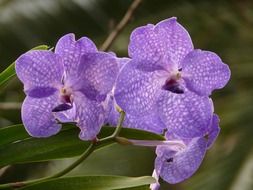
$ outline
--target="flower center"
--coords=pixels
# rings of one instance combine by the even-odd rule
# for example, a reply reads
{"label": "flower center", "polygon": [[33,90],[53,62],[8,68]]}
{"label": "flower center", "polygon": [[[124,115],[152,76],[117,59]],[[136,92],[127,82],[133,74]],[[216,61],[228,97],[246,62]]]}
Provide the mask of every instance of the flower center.
{"label": "flower center", "polygon": [[166,159],[166,162],[170,163],[173,162],[173,157],[169,157],[171,158]]}
{"label": "flower center", "polygon": [[69,88],[63,87],[60,91],[61,102],[62,101],[64,103],[72,103],[73,101],[72,90]]}
{"label": "flower center", "polygon": [[60,100],[62,103],[56,106],[52,111],[53,112],[59,112],[68,110],[72,108],[73,106],[73,99],[72,90],[69,88],[63,87],[62,89],[61,87],[60,94]]}
{"label": "flower center", "polygon": [[177,94],[181,94],[184,93],[184,89],[182,87],[180,83],[181,77],[182,79],[181,74],[181,69],[179,69],[176,73],[172,74],[172,76],[166,80],[164,86],[163,84],[162,89],[170,91]]}

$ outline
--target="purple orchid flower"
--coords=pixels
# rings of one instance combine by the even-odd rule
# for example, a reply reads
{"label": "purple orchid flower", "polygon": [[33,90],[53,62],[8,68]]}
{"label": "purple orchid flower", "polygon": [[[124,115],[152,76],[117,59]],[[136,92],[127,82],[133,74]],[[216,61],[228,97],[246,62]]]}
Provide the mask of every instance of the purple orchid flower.
{"label": "purple orchid flower", "polygon": [[[157,110],[153,110],[152,112],[148,114],[141,117],[139,115],[138,117],[131,115],[127,113],[126,114],[123,124],[123,127],[130,128],[141,129],[152,132],[160,134],[163,133],[165,126],[163,122],[161,120],[158,115]],[[114,88],[108,100],[109,102],[109,109],[107,116],[106,123],[112,126],[116,126],[118,122],[118,117],[119,119],[120,115],[117,109],[118,105],[115,101],[114,94]],[[131,61],[131,59],[127,58],[117,58],[117,62],[120,69],[121,70],[123,69],[125,65]]]}
{"label": "purple orchid flower", "polygon": [[31,136],[38,137],[47,137],[58,133],[61,128],[60,124],[56,122],[56,119],[62,122],[75,122],[81,131],[79,137],[84,140],[91,140],[95,138],[104,122],[107,107],[105,99],[112,89],[118,73],[118,68],[115,56],[103,52],[99,52],[93,42],[87,38],[83,37],[76,41],[74,34],[67,34],[60,39],[56,45],[55,52],[39,50],[30,51],[20,56],[16,62],[16,72],[18,77],[24,84],[24,89],[26,96],[22,106],[22,120],[27,131]]}
{"label": "purple orchid flower", "polygon": [[[159,177],[160,177],[167,182],[171,184],[179,183],[192,176],[197,170],[201,164],[205,155],[206,151],[211,147],[213,143],[216,139],[218,135],[220,130],[219,125],[219,120],[218,115],[214,114],[212,119],[212,123],[208,126],[208,130],[207,134],[203,137],[199,137],[191,139],[181,139],[184,143],[184,148],[181,144],[181,146],[159,145],[156,150],[157,157],[155,161],[155,169],[153,173],[153,177],[157,180],[157,183],[151,184],[150,188],[153,190],[159,189]],[[172,142],[178,141],[179,137],[177,137],[173,134],[167,133],[166,138]]]}
{"label": "purple orchid flower", "polygon": [[210,123],[212,119],[213,108],[212,103],[208,97],[214,89],[219,89],[225,86],[230,77],[230,71],[228,66],[222,62],[220,58],[214,53],[208,51],[194,50],[192,42],[188,33],[176,20],[176,18],[171,18],[161,22],[156,25],[149,25],[140,27],[134,30],[131,35],[128,51],[132,60],[123,67],[117,80],[115,91],[115,98],[116,102],[126,113],[135,117],[143,117],[150,114],[157,109],[158,115],[165,124],[169,131],[183,138],[187,138],[202,137],[207,131],[207,127]]}
{"label": "purple orchid flower", "polygon": [[[132,115],[126,114],[124,121],[122,125],[124,127],[128,128],[141,129],[146,131],[153,132],[161,135],[166,127],[159,117],[158,118],[157,110],[153,110],[153,112],[144,116],[140,117],[139,116],[137,117]],[[118,117],[119,119],[120,115],[116,108],[117,108],[117,105],[113,97],[114,96],[111,96],[110,103],[110,110],[109,110],[107,118],[106,123],[112,126],[116,126],[118,122]]]}

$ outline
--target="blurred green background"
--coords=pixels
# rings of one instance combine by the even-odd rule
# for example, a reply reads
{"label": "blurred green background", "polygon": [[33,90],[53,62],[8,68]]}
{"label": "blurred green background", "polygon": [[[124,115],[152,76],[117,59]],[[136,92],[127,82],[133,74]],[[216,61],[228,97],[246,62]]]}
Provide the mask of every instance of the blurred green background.
{"label": "blurred green background", "polygon": [[[127,46],[131,31],[138,26],[155,23],[175,15],[178,20],[189,32],[196,48],[213,51],[220,55],[224,62],[230,65],[232,77],[225,89],[215,92],[212,97],[215,105],[215,112],[220,115],[222,132],[213,148],[208,152],[201,167],[193,177],[182,183],[175,185],[163,185],[162,189],[181,190],[253,190],[253,184],[253,83],[253,1],[248,0],[218,1],[197,0],[193,1],[181,0],[176,1],[170,0],[144,0],[127,26],[119,36],[110,50],[115,52],[120,56],[127,56]],[[77,37],[89,36],[99,47],[115,25],[122,17],[132,1],[128,0],[0,0],[0,71],[4,70],[11,63],[21,54],[35,46],[42,44],[54,46],[57,40],[64,34],[71,32],[75,33]],[[114,145],[98,151],[92,156],[80,167],[74,170],[70,175],[85,174],[109,174],[135,176],[151,175],[153,170],[154,150],[145,148]],[[0,127],[20,123],[20,115],[19,104],[24,98],[21,84],[17,79],[13,79],[0,92]],[[71,159],[47,163],[25,164],[15,165],[7,169],[0,178],[1,183],[5,182],[39,177],[53,172],[69,163]]]}

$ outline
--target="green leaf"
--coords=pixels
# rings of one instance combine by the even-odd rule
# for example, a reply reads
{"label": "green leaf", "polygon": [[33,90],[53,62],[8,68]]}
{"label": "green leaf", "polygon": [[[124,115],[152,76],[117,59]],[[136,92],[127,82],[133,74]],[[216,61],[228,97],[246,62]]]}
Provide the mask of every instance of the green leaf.
{"label": "green leaf", "polygon": [[150,184],[155,182],[155,179],[149,176],[137,177],[114,176],[81,176],[79,177],[66,177],[57,179],[49,180],[44,182],[38,183],[25,187],[24,187],[19,190],[41,190],[48,189],[61,190],[65,189],[72,190],[116,190],[122,189],[126,190],[127,189],[139,189],[134,187],[136,187]]}
{"label": "green leaf", "polygon": [[3,145],[11,143],[16,141],[25,139],[30,137],[28,133],[24,130],[24,126],[21,124],[17,124],[19,125],[7,126],[9,127],[0,128],[0,148]]}
{"label": "green leaf", "polygon": [[[120,190],[150,190],[149,185],[142,185],[144,186],[140,186],[131,188],[126,188]],[[115,188],[115,190],[116,190],[116,189]],[[117,190],[118,190],[118,189],[117,188]]]}
{"label": "green leaf", "polygon": [[[86,141],[82,141],[78,138],[79,128],[68,125],[65,125],[60,133],[56,135],[49,138],[33,138],[28,136],[25,131],[23,125],[17,125],[0,129],[0,167],[11,164],[18,163],[32,162],[39,161],[43,161],[55,159],[72,157],[80,155],[88,146],[90,142]],[[122,137],[134,139],[155,140],[163,140],[162,136],[148,132],[134,129],[123,128],[120,134]],[[103,127],[99,135],[99,138],[102,138],[112,134],[115,128],[111,127]],[[99,148],[113,143],[115,142],[109,142],[97,148]]]}
{"label": "green leaf", "polygon": [[15,70],[15,64],[13,63],[8,67],[4,70],[4,71],[0,73],[0,86],[1,86],[6,83],[6,82],[12,78],[16,75]]}
{"label": "green leaf", "polygon": [[[16,75],[15,70],[15,63],[12,63],[11,65],[7,67],[4,71],[0,73],[0,87],[5,84],[5,83],[11,79]],[[45,45],[41,45],[39,46],[35,47],[31,50],[47,50],[49,47]]]}

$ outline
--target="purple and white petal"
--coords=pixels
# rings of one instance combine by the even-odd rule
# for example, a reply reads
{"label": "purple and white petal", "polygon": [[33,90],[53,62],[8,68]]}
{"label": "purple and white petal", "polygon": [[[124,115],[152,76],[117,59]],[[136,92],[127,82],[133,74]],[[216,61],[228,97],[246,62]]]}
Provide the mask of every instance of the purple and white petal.
{"label": "purple and white petal", "polygon": [[63,60],[64,65],[67,76],[73,77],[77,77],[78,67],[79,63],[82,56],[83,55],[87,53],[97,52],[97,50],[96,46],[89,38],[85,37],[80,38],[76,42],[75,37],[75,35],[71,33],[67,34],[60,38],[56,45],[55,49],[55,53],[61,56]]}
{"label": "purple and white petal", "polygon": [[125,65],[131,61],[131,59],[126,57],[121,57],[123,58],[116,58],[119,68],[120,71]]}
{"label": "purple and white petal", "polygon": [[132,60],[123,68],[118,78],[116,83],[115,94],[115,99],[117,104],[128,114],[138,116],[143,116],[151,113],[156,105],[157,98],[158,98],[162,90],[161,89],[166,79],[166,71],[161,71],[147,72],[137,69],[135,64],[133,60]]}
{"label": "purple and white petal", "polygon": [[58,103],[58,94],[56,93],[46,98],[34,98],[27,96],[24,101],[22,105],[22,111],[21,109],[22,116],[22,120],[25,127],[25,128],[30,135],[34,137],[48,137],[53,135],[59,132],[61,128],[61,125],[56,123],[55,117],[54,116],[52,112],[52,110]]}
{"label": "purple and white petal", "polygon": [[162,120],[165,124],[169,132],[183,138],[188,138],[201,137],[205,135],[211,122],[212,117],[213,113],[213,107],[212,103],[208,97],[202,97],[195,94],[189,91],[186,91],[182,94],[178,94],[172,93],[168,91],[164,91],[162,96],[158,99],[158,111]]}
{"label": "purple and white petal", "polygon": [[165,158],[170,157],[170,158],[172,157],[176,154],[176,150],[175,148],[171,149],[171,147],[162,145],[163,146],[157,146],[156,151],[157,159],[156,157],[155,163],[155,167],[152,176],[153,177],[156,179],[156,183],[151,184],[150,187],[151,190],[159,190],[160,185],[159,180],[162,169],[165,161],[167,161],[167,159]]}
{"label": "purple and white petal", "polygon": [[148,61],[152,63],[153,64],[159,64],[166,58],[164,57],[166,50],[164,42],[164,41],[165,40],[160,37],[158,32],[154,31],[155,26],[151,24],[147,24],[149,25],[139,27],[134,30],[131,35],[129,44],[128,49],[129,56],[133,59],[141,61]]}
{"label": "purple and white petal", "polygon": [[218,115],[214,114],[212,120],[212,122],[208,130],[207,139],[207,148],[210,149],[217,138],[219,134],[220,131],[219,122],[220,121]]}
{"label": "purple and white petal", "polygon": [[58,91],[58,88],[62,85],[59,85],[59,87],[33,87],[30,89],[25,90],[26,95],[27,95],[34,98],[40,98],[47,97],[53,94],[57,91]]}
{"label": "purple and white petal", "polygon": [[141,117],[137,117],[129,115],[126,116],[126,120],[124,122],[123,126],[130,128],[133,128],[148,131],[159,134],[162,134],[166,127],[159,117],[160,116],[156,113],[158,112],[155,112],[148,115]]}
{"label": "purple and white petal", "polygon": [[24,83],[24,89],[27,94],[32,97],[46,97],[52,95],[56,90],[60,88],[63,75],[64,69],[62,62],[59,56],[55,55],[53,52],[44,50],[32,50],[20,56],[16,61],[16,65],[15,67],[18,78]]}
{"label": "purple and white petal", "polygon": [[190,177],[196,172],[200,165],[203,159],[206,152],[206,149],[207,143],[205,138],[194,138],[188,145],[185,149],[178,152],[173,155],[170,151],[165,152],[162,154],[158,155],[155,161],[155,168],[157,168],[161,167],[160,176],[161,178],[171,184],[179,183],[180,182]]}
{"label": "purple and white petal", "polygon": [[182,60],[189,52],[193,50],[193,45],[190,37],[187,31],[177,22],[175,17],[168,19],[161,22],[156,25],[149,24],[146,26],[139,27],[133,31],[130,37],[130,41],[128,49],[129,55],[132,58],[141,61],[146,61],[146,65],[161,66],[167,70],[176,69],[180,69],[180,64]]}
{"label": "purple and white petal", "polygon": [[160,22],[156,25],[155,29],[158,33],[160,38],[165,44],[164,48],[165,52],[170,59],[173,63],[178,65],[178,70],[180,67],[180,63],[183,59],[189,52],[193,50],[193,46],[192,41],[189,34],[185,28],[176,21],[178,20],[174,17],[167,19]]}
{"label": "purple and white petal", "polygon": [[73,90],[81,91],[83,93],[88,97],[93,100],[102,101],[106,98],[106,94],[111,91],[118,75],[119,69],[117,62],[115,57],[107,53],[99,52],[95,53],[88,53],[82,56],[78,70],[78,75],[75,80],[68,81],[73,84],[66,84],[72,86]]}
{"label": "purple and white petal", "polygon": [[[157,158],[158,157],[167,157],[171,158],[172,157],[178,152],[182,150],[181,146],[175,147],[177,146],[171,146],[173,147],[165,145],[160,145],[162,146],[157,146],[156,151]],[[158,168],[160,167],[155,167]]]}
{"label": "purple and white petal", "polygon": [[224,64],[220,58],[219,56],[212,52],[199,50],[195,50],[191,52],[185,57],[185,58],[182,63],[182,75],[185,81],[187,86],[190,90],[199,94],[200,95],[205,95],[207,96],[211,94],[213,90],[222,88],[226,85],[229,80],[230,76],[230,70],[228,66],[229,65]]}
{"label": "purple and white petal", "polygon": [[[147,115],[140,117],[142,116],[137,117],[132,115],[127,114],[123,123],[123,127],[130,128],[132,128],[142,130],[153,132],[161,135],[166,127],[159,117],[158,113],[154,110],[155,111]],[[115,108],[116,107],[112,107],[108,118],[107,120],[108,124],[113,125],[111,126],[116,126],[120,115]]]}
{"label": "purple and white petal", "polygon": [[79,92],[76,92],[75,95],[74,103],[76,107],[76,112],[75,121],[80,129],[81,130],[79,136],[80,139],[85,140],[91,140],[95,139],[105,121],[105,111],[103,106],[99,102],[90,100],[86,96]]}

